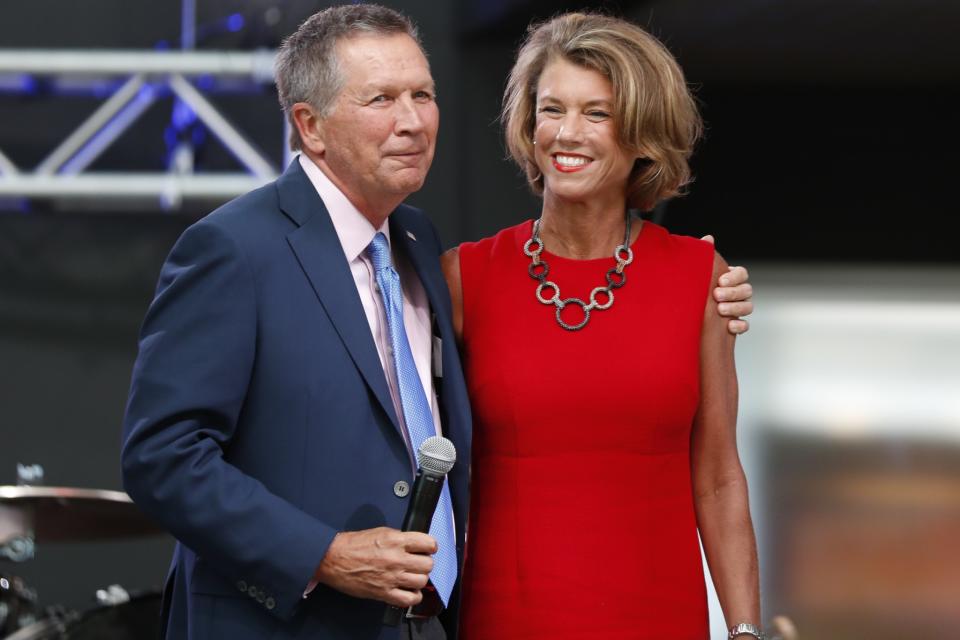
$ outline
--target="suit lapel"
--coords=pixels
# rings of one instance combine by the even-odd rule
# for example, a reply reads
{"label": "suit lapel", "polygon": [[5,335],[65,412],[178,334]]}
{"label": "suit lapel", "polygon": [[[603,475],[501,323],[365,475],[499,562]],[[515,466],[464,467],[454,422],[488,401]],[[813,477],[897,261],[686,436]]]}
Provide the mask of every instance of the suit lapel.
{"label": "suit lapel", "polygon": [[321,199],[296,159],[277,183],[282,210],[300,226],[287,236],[288,242],[333,325],[367,384],[399,433],[400,428],[384,373],[354,281],[337,234]]}
{"label": "suit lapel", "polygon": [[412,265],[427,295],[433,313],[440,313],[449,305],[445,296],[446,292],[445,283],[440,282],[439,260],[436,254],[430,250],[436,247],[430,242],[421,242],[404,223],[402,211],[398,210],[390,216],[391,238],[394,243],[398,244]]}

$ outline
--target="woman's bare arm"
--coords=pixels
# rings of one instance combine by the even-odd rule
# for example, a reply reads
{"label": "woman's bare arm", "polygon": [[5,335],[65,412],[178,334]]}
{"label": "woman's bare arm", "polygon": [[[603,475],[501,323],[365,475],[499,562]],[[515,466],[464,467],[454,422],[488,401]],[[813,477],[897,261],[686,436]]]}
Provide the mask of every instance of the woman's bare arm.
{"label": "woman's bare arm", "polygon": [[455,333],[458,343],[462,343],[463,317],[463,311],[462,290],[459,255],[458,247],[454,247],[443,253],[440,258],[441,265],[450,293],[452,305],[452,320]]}
{"label": "woman's bare arm", "polygon": [[[747,483],[737,452],[736,429],[738,389],[734,360],[734,336],[727,331],[727,320],[717,313],[716,304],[711,294],[708,298],[704,314],[701,344],[701,398],[694,424],[691,445],[692,477],[698,526],[712,577],[728,626],[743,622],[760,625],[759,573],[755,537],[749,509]],[[727,263],[715,253],[712,288],[716,286],[720,275],[727,273]]]}

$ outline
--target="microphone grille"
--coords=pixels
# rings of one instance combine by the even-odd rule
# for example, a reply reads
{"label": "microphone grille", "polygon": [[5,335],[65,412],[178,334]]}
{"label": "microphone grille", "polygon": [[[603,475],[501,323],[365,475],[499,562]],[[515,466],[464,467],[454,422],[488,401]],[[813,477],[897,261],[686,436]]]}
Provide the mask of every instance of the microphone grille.
{"label": "microphone grille", "polygon": [[426,472],[436,476],[445,476],[452,468],[456,461],[456,450],[451,440],[438,436],[433,436],[423,441],[418,452],[418,466]]}

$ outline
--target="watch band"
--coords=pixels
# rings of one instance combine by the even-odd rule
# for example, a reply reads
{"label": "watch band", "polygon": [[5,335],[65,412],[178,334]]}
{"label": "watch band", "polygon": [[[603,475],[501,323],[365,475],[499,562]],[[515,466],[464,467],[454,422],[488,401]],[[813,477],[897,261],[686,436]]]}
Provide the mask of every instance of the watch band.
{"label": "watch band", "polygon": [[740,623],[729,628],[728,640],[734,640],[739,635],[746,634],[752,636],[758,640],[767,640],[766,636],[760,628],[753,624],[749,623]]}

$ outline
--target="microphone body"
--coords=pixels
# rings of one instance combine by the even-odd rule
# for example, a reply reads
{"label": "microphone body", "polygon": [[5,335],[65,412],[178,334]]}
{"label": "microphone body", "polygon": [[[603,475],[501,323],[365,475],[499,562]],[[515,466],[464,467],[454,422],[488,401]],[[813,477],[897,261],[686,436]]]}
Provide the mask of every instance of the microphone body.
{"label": "microphone body", "polygon": [[[400,530],[425,533],[429,533],[434,513],[440,498],[446,476],[456,460],[456,453],[452,443],[445,438],[435,436],[425,440],[421,445],[418,452],[418,468],[406,513]],[[384,615],[384,625],[397,626],[405,612],[404,608],[388,605]]]}
{"label": "microphone body", "polygon": [[428,533],[432,522],[432,518],[440,497],[445,479],[445,475],[435,475],[426,471],[421,467],[417,473],[411,494],[411,499],[401,528],[403,532],[411,531],[415,532]]}

